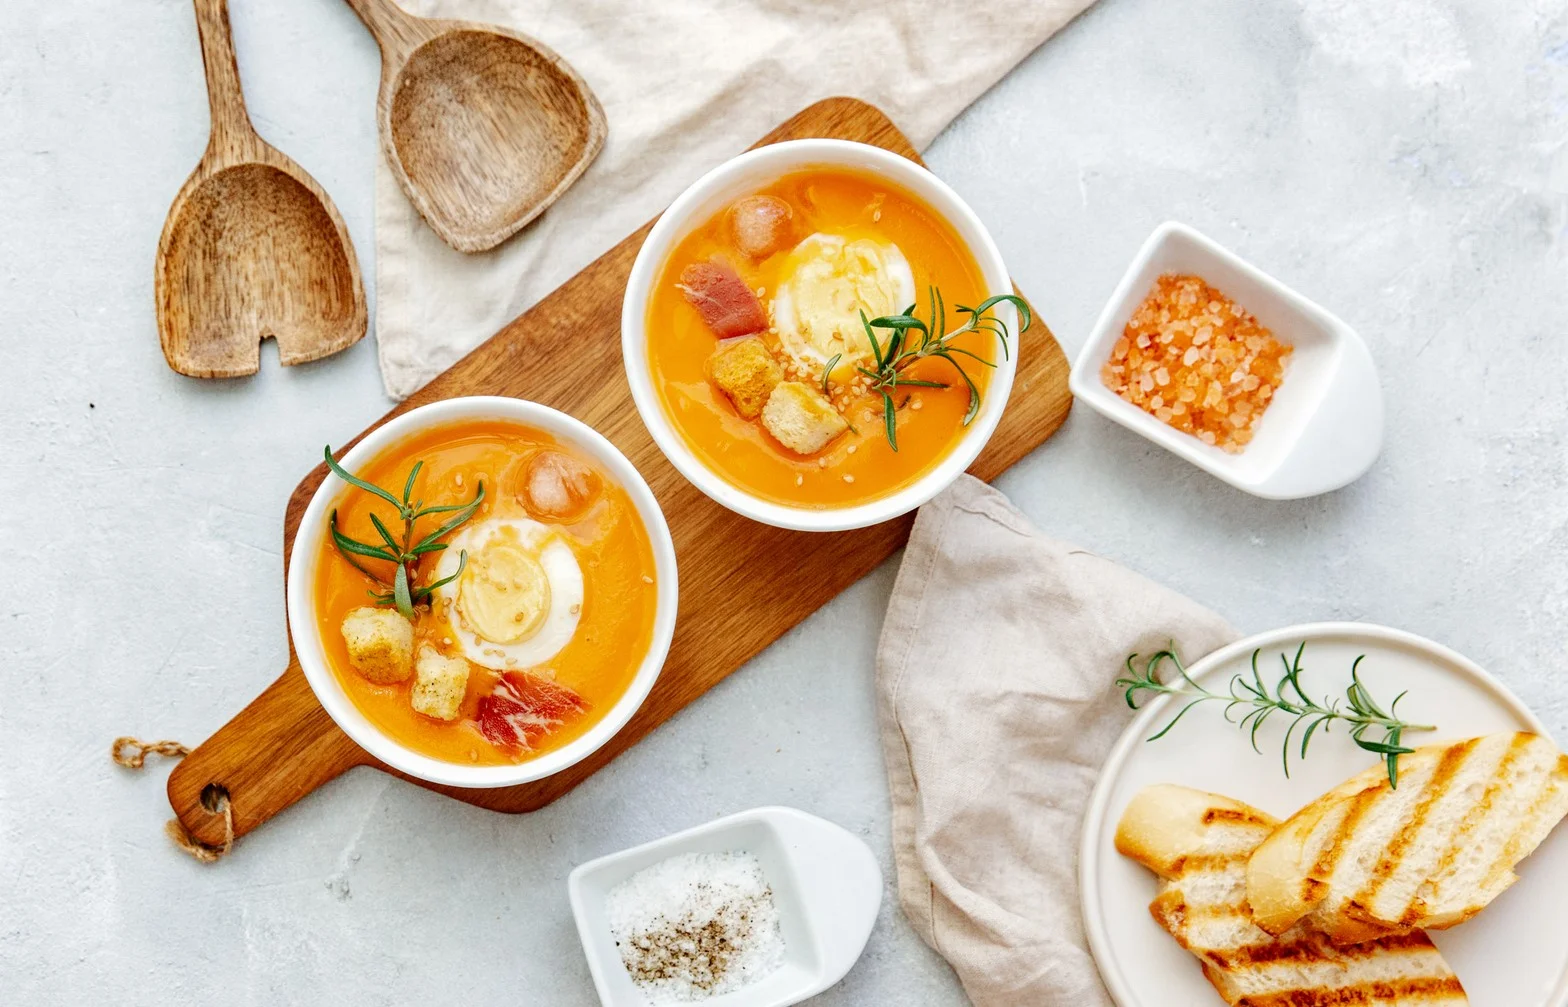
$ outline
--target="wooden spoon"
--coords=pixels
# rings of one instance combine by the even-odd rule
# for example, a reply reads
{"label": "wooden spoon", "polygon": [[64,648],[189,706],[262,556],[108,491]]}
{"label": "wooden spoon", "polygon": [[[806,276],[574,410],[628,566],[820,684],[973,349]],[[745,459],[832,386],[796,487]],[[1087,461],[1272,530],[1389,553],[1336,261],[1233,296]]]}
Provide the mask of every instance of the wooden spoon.
{"label": "wooden spoon", "polygon": [[203,157],[173,203],[158,248],[155,279],[158,324],[163,351],[172,369],[196,377],[237,377],[257,372],[260,340],[271,337],[277,342],[281,364],[292,365],[323,358],[356,343],[367,330],[367,309],[358,263],[345,225],[329,198],[303,168],[258,137],[247,115],[233,49],[226,0],[194,0],[212,118],[210,140]]}
{"label": "wooden spoon", "polygon": [[414,17],[389,0],[347,0],[374,36],[382,52],[382,76],[377,112],[384,154],[408,197],[435,232],[454,249],[474,253],[496,247],[542,213],[581,175],[602,148],[606,131],[603,109],[586,83],[560,56],[533,38],[491,25]]}

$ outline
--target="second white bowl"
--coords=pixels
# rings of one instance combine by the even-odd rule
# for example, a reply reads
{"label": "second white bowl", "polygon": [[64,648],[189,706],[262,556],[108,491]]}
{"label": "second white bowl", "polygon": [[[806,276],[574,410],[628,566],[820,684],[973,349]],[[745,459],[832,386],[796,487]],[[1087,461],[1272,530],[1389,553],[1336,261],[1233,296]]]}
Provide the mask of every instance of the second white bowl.
{"label": "second white bowl", "polygon": [[676,559],[671,536],[656,498],[630,461],[603,436],[570,415],[537,403],[508,397],[479,396],[448,399],[409,410],[370,432],[340,459],[343,467],[352,473],[393,445],[423,431],[473,419],[506,420],[544,432],[592,457],[631,498],[652,544],[657,579],[654,627],[648,650],[623,697],[583,734],[563,747],[515,765],[466,765],[439,760],[405,747],[377,728],[354,704],[328,663],[316,619],[315,596],[316,571],[323,554],[329,512],[346,490],[342,481],[330,476],[319,486],[301,519],[291,552],[286,587],[286,606],[296,657],[313,691],[332,719],[355,743],[386,764],[417,779],[458,787],[481,788],[509,786],[541,779],[584,759],[619,732],[645,699],[662,669],[674,632],[678,598]]}
{"label": "second white bowl", "polygon": [[804,531],[838,531],[878,524],[914,510],[949,485],[972,464],[994,431],[1007,404],[1019,357],[1017,314],[1009,303],[998,303],[993,312],[1015,336],[1006,359],[998,360],[980,409],[961,440],[921,478],[891,495],[850,507],[823,509],[796,507],[761,499],[733,485],[699,459],[667,416],[651,378],[647,354],[646,316],[652,289],[673,249],[690,233],[730,203],[788,174],[818,166],[838,166],[881,177],[919,197],[953,228],[977,261],[989,296],[1012,293],[1013,288],[999,250],[979,218],[951,188],[919,164],[882,148],[843,140],[811,139],[777,143],[739,155],[705,174],[674,201],[651,230],[636,259],[627,284],[622,313],[623,360],[635,404],[652,437],[675,468],[705,494],[727,508],[765,524]]}
{"label": "second white bowl", "polygon": [[610,890],[637,872],[678,854],[745,851],[757,857],[774,895],[786,948],[782,966],[751,985],[711,999],[716,1007],[784,1007],[815,995],[837,983],[857,961],[874,926],[882,898],[882,876],[874,854],[863,841],[838,825],[789,807],[763,807],[736,814],[583,864],[572,871],[568,880],[569,898],[594,982],[605,1007],[642,1007],[649,1002],[627,974],[610,929],[607,905]]}

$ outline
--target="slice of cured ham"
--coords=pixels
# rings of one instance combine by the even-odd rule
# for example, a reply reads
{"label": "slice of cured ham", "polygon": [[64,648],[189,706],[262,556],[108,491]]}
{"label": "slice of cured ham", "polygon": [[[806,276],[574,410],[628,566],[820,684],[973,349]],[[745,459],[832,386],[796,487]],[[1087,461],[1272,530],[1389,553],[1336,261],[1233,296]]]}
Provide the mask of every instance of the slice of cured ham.
{"label": "slice of cured ham", "polygon": [[731,267],[719,262],[696,262],[685,267],[681,274],[679,286],[688,302],[696,308],[707,325],[720,340],[759,332],[767,327],[767,318],[759,298]]}
{"label": "slice of cured ham", "polygon": [[523,672],[506,672],[496,683],[491,694],[479,700],[476,721],[485,738],[499,747],[526,751],[531,749],[546,735],[588,711],[589,705],[573,691],[547,679]]}

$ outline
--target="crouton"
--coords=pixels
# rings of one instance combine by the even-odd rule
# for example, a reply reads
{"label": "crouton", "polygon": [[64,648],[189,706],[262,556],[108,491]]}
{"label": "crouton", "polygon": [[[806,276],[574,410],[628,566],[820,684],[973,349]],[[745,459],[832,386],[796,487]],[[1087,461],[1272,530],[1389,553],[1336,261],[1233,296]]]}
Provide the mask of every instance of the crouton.
{"label": "crouton", "polygon": [[413,625],[398,612],[390,609],[366,606],[354,609],[342,620],[341,629],[348,651],[350,663],[365,679],[377,684],[392,684],[405,680],[412,671],[413,639]]}
{"label": "crouton", "polygon": [[802,455],[815,454],[848,429],[848,423],[815,388],[800,382],[783,382],[774,389],[761,413],[763,425],[772,436],[788,449]]}
{"label": "crouton", "polygon": [[759,416],[771,392],[782,380],[782,370],[759,338],[749,338],[720,349],[708,359],[707,368],[709,378],[731,401],[739,414],[746,419],[753,420]]}
{"label": "crouton", "polygon": [[411,706],[416,712],[438,720],[449,721],[457,719],[465,693],[471,666],[465,659],[445,656],[428,644],[420,644],[415,667],[416,678],[410,694]]}

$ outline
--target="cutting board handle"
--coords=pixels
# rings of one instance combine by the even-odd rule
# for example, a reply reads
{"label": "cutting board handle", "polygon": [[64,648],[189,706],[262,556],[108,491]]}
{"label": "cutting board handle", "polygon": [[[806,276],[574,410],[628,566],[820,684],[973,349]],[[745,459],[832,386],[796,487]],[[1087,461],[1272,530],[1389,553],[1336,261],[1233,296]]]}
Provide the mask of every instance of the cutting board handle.
{"label": "cutting board handle", "polygon": [[233,837],[240,837],[351,767],[373,763],[373,758],[344,735],[317,701],[297,662],[292,660],[287,670],[253,702],[191,753],[172,771],[167,786],[170,803],[187,832],[206,845],[217,848],[225,843],[226,826],[219,795],[226,793],[232,813]]}

